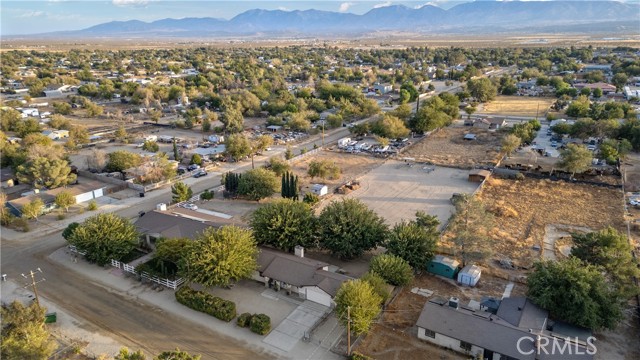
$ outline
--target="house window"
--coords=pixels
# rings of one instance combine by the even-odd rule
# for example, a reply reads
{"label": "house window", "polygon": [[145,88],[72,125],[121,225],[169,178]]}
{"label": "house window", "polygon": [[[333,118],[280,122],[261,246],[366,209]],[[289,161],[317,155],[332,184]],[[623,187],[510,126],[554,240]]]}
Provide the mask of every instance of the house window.
{"label": "house window", "polygon": [[427,337],[434,338],[435,340],[435,335],[437,334],[433,331],[428,329],[424,329],[425,335]]}
{"label": "house window", "polygon": [[462,341],[460,341],[460,348],[461,348],[466,351],[471,351],[472,345],[472,344]]}

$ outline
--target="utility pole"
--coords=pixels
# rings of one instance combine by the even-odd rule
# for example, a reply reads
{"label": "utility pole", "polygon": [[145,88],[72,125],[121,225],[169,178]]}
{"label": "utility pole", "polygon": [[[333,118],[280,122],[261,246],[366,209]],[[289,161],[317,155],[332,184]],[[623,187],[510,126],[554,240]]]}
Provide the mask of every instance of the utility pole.
{"label": "utility pole", "polygon": [[[30,286],[28,285],[32,286],[33,291],[35,296],[35,300],[38,307],[40,307],[39,298],[37,291],[36,284],[42,282],[46,280],[45,278],[41,278],[43,279],[36,281],[34,276],[38,273],[31,270],[30,269],[29,273],[31,280],[31,284],[27,284],[25,287]],[[29,280],[29,279],[24,273],[20,274],[26,279]],[[37,271],[41,273],[42,273],[42,271],[38,266]]]}
{"label": "utility pole", "polygon": [[350,356],[351,354],[351,346],[350,327],[351,322],[350,313],[350,306],[348,306],[347,309],[347,347],[348,345],[347,352],[347,356]]}

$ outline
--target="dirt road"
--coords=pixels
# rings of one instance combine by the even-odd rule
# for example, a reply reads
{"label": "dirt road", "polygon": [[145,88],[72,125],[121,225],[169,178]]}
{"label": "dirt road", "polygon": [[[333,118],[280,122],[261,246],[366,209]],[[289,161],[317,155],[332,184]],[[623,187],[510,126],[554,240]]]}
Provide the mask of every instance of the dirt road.
{"label": "dirt road", "polygon": [[34,240],[28,244],[18,244],[2,241],[2,272],[13,278],[19,277],[21,273],[40,267],[46,280],[38,286],[39,294],[79,318],[83,319],[92,324],[86,330],[103,334],[133,349],[142,349],[148,354],[155,354],[178,347],[193,354],[201,354],[203,359],[265,359],[271,357],[267,354],[247,348],[247,345],[171,314],[164,312],[163,310],[114,291],[99,283],[94,282],[49,260],[48,255],[65,243],[60,235],[56,234],[43,239]]}

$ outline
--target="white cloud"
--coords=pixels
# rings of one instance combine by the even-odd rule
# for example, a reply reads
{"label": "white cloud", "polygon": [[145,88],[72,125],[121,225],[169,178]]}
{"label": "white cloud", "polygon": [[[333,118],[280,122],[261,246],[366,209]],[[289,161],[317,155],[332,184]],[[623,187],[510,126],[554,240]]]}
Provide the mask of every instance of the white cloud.
{"label": "white cloud", "polygon": [[348,11],[350,7],[354,5],[354,3],[350,2],[345,2],[341,4],[340,3],[339,12],[346,12]]}
{"label": "white cloud", "polygon": [[278,10],[285,11],[290,11],[290,9],[286,7],[282,6],[278,7]]}
{"label": "white cloud", "polygon": [[116,6],[143,6],[148,4],[149,0],[112,0],[112,4]]}
{"label": "white cloud", "polygon": [[392,5],[391,1],[385,1],[387,2],[380,3],[373,6],[374,9],[385,7],[391,6]]}
{"label": "white cloud", "polygon": [[26,18],[39,17],[44,15],[46,14],[42,11],[28,11],[20,15],[17,16],[20,18]]}

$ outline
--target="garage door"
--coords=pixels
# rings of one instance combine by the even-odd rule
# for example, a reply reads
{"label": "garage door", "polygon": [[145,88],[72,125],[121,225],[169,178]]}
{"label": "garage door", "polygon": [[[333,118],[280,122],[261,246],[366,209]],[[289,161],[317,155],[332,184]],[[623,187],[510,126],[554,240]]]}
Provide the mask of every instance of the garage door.
{"label": "garage door", "polygon": [[315,287],[311,288],[312,287],[307,287],[306,290],[306,299],[320,304],[329,307],[331,306],[331,297],[323,291]]}
{"label": "garage door", "polygon": [[93,199],[93,191],[91,191],[89,192],[77,195],[76,196],[76,202],[79,203],[85,202],[90,200]]}

